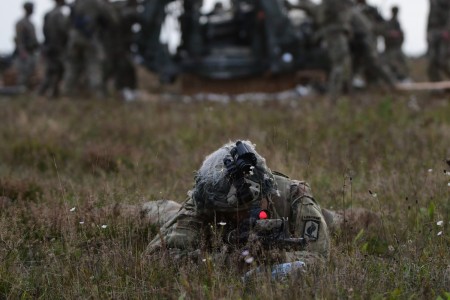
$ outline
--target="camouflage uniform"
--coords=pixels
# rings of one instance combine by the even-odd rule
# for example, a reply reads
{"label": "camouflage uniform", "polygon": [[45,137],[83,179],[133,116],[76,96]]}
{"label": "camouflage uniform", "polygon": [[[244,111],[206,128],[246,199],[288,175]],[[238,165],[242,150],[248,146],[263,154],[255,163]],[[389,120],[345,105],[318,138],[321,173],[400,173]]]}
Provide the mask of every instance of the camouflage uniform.
{"label": "camouflage uniform", "polygon": [[109,3],[103,0],[77,0],[73,3],[71,17],[71,23],[72,27],[69,34],[68,49],[68,54],[65,78],[64,79],[65,90],[68,95],[73,95],[74,91],[78,88],[81,80],[83,79],[87,80],[89,88],[97,97],[103,97],[104,95],[102,88],[102,63],[105,58],[104,49],[99,39],[99,31],[102,26],[109,26],[115,23],[116,18]]}
{"label": "camouflage uniform", "polygon": [[31,21],[30,18],[33,12],[33,4],[28,2],[23,5],[26,12],[26,15],[16,23],[15,30],[15,38],[16,48],[15,52],[16,58],[16,66],[18,73],[18,84],[29,87],[32,85],[31,79],[34,74],[36,69],[37,51],[39,44],[36,35],[35,27]]}
{"label": "camouflage uniform", "polygon": [[[177,213],[161,227],[160,232],[148,245],[147,253],[153,253],[161,249],[174,249],[188,252],[196,250],[208,243],[209,229],[224,221],[231,228],[247,217],[252,207],[259,207],[267,198],[269,204],[265,207],[272,219],[289,218],[289,231],[293,237],[303,237],[310,241],[305,251],[293,251],[285,253],[284,261],[304,260],[306,262],[328,259],[330,245],[328,228],[320,207],[312,196],[311,191],[307,183],[290,179],[278,173],[271,173],[269,169],[270,180],[275,188],[266,194],[262,192],[260,197],[248,204],[243,204],[234,209],[221,204],[216,205],[216,209],[207,210],[198,202],[215,200],[214,189],[219,193],[227,194],[227,189],[223,190],[219,184],[214,184],[212,189],[202,193],[198,178],[194,189],[188,193],[188,198]],[[231,188],[228,193],[227,198],[234,196]],[[205,197],[208,199],[200,199],[196,197]]]}
{"label": "camouflage uniform", "polygon": [[348,38],[350,33],[349,18],[349,7],[345,0],[338,1],[334,0],[324,0],[322,3],[318,21],[321,28],[318,33],[322,37],[327,49],[331,63],[331,69],[329,77],[329,92],[332,97],[336,97],[344,90],[349,91],[351,78],[351,58]]}
{"label": "camouflage uniform", "polygon": [[358,3],[359,10],[369,19],[372,24],[372,31],[375,37],[377,37],[383,34],[384,20],[384,19],[379,12],[377,8],[377,7],[367,4],[365,0],[359,0]]}
{"label": "camouflage uniform", "polygon": [[352,51],[352,57],[353,61],[354,73],[362,72],[365,74],[366,80],[381,80],[390,87],[394,87],[396,81],[385,65],[382,64],[377,50],[376,39],[374,35],[373,25],[367,16],[364,14],[359,6],[354,6],[351,11],[351,16],[352,38],[350,42],[350,46]]}
{"label": "camouflage uniform", "polygon": [[428,76],[431,81],[441,81],[441,73],[444,73],[448,78],[450,75],[450,67],[448,62],[449,54],[450,32],[449,33],[448,23],[450,16],[450,2],[446,0],[430,0],[430,9],[428,19],[427,31],[428,51]]}
{"label": "camouflage uniform", "polygon": [[65,13],[64,9],[68,9],[68,7],[64,6],[61,0],[59,4],[45,15],[43,30],[45,39],[43,47],[43,54],[46,64],[45,78],[40,88],[40,94],[43,95],[50,89],[50,97],[56,97],[59,93],[59,86],[64,74],[64,70],[65,50],[67,45],[69,26],[69,21],[68,14]]}
{"label": "camouflage uniform", "polygon": [[406,59],[404,54],[402,50],[402,45],[404,41],[404,34],[398,19],[397,14],[398,10],[393,9],[393,14],[391,19],[385,22],[383,33],[385,48],[383,55],[384,60],[387,65],[391,71],[395,75],[397,79],[402,80],[408,77],[408,69]]}

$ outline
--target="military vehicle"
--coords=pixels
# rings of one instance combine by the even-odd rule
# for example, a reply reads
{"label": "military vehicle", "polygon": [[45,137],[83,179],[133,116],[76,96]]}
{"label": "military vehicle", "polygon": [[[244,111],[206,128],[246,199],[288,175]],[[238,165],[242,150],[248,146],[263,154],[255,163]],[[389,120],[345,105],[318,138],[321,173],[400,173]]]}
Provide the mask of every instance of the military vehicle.
{"label": "military vehicle", "polygon": [[161,30],[167,14],[167,7],[176,0],[144,0],[140,9],[141,23],[137,46],[145,67],[158,74],[162,83],[172,82],[181,75],[183,93],[193,93],[202,91],[236,93],[252,91],[274,91],[288,89],[305,80],[324,81],[327,73],[329,64],[324,50],[314,38],[314,24],[309,20],[296,25],[291,21],[282,1],[276,0],[230,0],[231,8],[225,9],[218,3],[211,12],[205,14],[201,12],[202,0],[178,0],[181,11],[178,17],[181,40],[174,54],[170,52],[167,45],[160,41]]}

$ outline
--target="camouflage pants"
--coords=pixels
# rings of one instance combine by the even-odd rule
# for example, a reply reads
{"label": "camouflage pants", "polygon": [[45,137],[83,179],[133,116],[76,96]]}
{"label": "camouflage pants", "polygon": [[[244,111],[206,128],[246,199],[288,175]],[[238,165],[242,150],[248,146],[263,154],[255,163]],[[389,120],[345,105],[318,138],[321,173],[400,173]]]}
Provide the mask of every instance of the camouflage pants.
{"label": "camouflage pants", "polygon": [[329,77],[329,92],[332,97],[336,97],[340,95],[343,91],[347,91],[350,89],[351,69],[351,59],[349,47],[348,42],[347,34],[343,32],[333,32],[324,36],[325,41],[331,63],[331,69]]}
{"label": "camouflage pants", "polygon": [[73,96],[76,90],[77,92],[85,79],[89,90],[97,97],[103,97],[104,95],[102,88],[102,62],[104,58],[104,52],[100,42],[95,37],[89,38],[86,37],[81,33],[74,29],[70,31],[67,57],[66,72],[64,79],[64,87],[66,95]]}
{"label": "camouflage pants", "polygon": [[44,80],[40,87],[39,92],[41,95],[45,95],[50,90],[49,97],[58,97],[59,93],[60,84],[63,78],[64,72],[64,59],[62,53],[49,53],[45,58],[46,63],[45,76]]}
{"label": "camouflage pants", "polygon": [[353,59],[354,73],[362,72],[368,82],[376,82],[380,80],[390,87],[392,87],[395,85],[396,81],[394,77],[389,70],[385,64],[380,60],[376,45],[373,39],[367,36],[360,36],[352,41],[353,46],[352,47],[354,52],[352,53]]}
{"label": "camouflage pants", "polygon": [[407,64],[405,56],[401,48],[395,48],[393,49],[386,49],[384,53],[383,54],[383,59],[390,71],[397,79],[401,80],[407,78],[409,73]]}
{"label": "camouflage pants", "polygon": [[21,85],[29,88],[33,85],[32,78],[35,75],[36,69],[37,58],[35,53],[30,52],[23,56],[18,56],[15,61],[15,65],[17,69],[18,75],[18,85]]}
{"label": "camouflage pants", "polygon": [[438,81],[442,80],[442,72],[445,76],[450,77],[450,66],[448,61],[449,57],[450,44],[450,40],[445,38],[441,30],[433,30],[429,32],[427,37],[428,41],[428,66],[427,70],[428,76],[431,81]]}

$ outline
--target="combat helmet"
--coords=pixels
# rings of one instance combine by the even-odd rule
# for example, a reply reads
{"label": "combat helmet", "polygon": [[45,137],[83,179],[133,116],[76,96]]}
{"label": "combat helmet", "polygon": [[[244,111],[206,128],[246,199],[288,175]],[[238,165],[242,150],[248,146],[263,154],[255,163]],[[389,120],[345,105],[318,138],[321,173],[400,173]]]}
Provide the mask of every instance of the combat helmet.
{"label": "combat helmet", "polygon": [[236,212],[250,209],[258,205],[263,197],[276,193],[277,190],[275,181],[271,171],[267,166],[264,158],[256,152],[254,144],[249,141],[243,141],[239,140],[235,142],[229,142],[206,157],[195,176],[195,185],[190,195],[193,199],[197,210],[201,213],[222,212]]}

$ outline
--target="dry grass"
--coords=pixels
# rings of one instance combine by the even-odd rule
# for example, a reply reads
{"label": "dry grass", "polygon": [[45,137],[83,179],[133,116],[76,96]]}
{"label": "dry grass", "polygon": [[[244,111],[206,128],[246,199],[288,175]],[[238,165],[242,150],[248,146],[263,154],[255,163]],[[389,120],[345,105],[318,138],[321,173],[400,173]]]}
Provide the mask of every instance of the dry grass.
{"label": "dry grass", "polygon": [[[216,104],[155,101],[125,105],[116,101],[48,101],[30,98],[0,100],[0,298],[87,299],[144,299],[148,298],[189,299],[357,298],[424,299],[449,298],[450,286],[450,190],[445,159],[450,157],[450,106],[448,100],[426,95],[396,95],[364,94],[332,104],[321,98],[282,102]],[[382,215],[382,223],[376,235],[361,232],[355,237],[335,234],[331,260],[325,269],[312,270],[299,280],[280,283],[264,280],[245,287],[240,280],[242,269],[219,260],[178,264],[165,257],[142,257],[143,250],[156,231],[135,220],[128,220],[104,213],[103,208],[119,203],[132,204],[164,198],[182,201],[193,182],[193,173],[207,154],[229,140],[240,138],[251,139],[272,168],[295,178],[309,181],[316,197],[323,207],[338,209],[353,207],[368,208]],[[442,219],[443,227],[435,224]]]}

